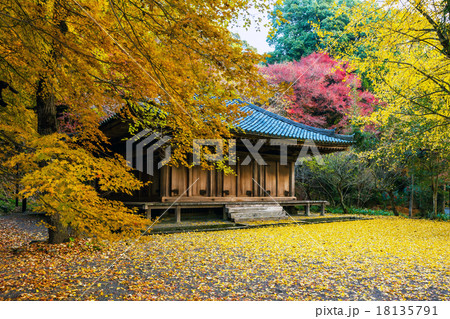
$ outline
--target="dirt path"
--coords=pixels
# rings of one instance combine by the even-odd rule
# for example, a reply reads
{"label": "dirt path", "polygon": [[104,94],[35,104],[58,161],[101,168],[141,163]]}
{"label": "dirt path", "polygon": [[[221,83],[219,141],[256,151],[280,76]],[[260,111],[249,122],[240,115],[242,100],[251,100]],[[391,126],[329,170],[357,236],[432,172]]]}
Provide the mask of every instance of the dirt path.
{"label": "dirt path", "polygon": [[0,224],[2,223],[12,225],[16,228],[24,233],[24,239],[27,238],[31,240],[37,240],[41,241],[43,240],[47,240],[48,236],[48,232],[46,227],[42,223],[43,218],[44,216],[36,214],[9,214],[7,215],[0,215]]}

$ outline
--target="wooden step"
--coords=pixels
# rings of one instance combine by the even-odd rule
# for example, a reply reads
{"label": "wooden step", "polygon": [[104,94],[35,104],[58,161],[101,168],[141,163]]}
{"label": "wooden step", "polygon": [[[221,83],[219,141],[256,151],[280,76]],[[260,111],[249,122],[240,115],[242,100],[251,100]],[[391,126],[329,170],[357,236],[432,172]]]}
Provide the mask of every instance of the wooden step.
{"label": "wooden step", "polygon": [[248,217],[259,217],[257,218],[264,217],[283,217],[288,216],[283,212],[285,211],[275,211],[265,212],[253,211],[248,211],[250,212],[228,213],[230,214],[228,216],[232,219]]}
{"label": "wooden step", "polygon": [[251,206],[247,207],[248,206],[244,206],[240,207],[231,207],[226,210],[230,213],[237,212],[256,211],[264,212],[267,211],[267,212],[275,210],[280,210],[284,209],[280,206],[269,206],[255,207]]}
{"label": "wooden step", "polygon": [[267,205],[262,204],[256,205],[226,205],[227,213],[229,218],[236,222],[248,221],[267,220],[271,220],[288,219],[289,217],[280,205],[274,204],[270,205],[266,204]]}

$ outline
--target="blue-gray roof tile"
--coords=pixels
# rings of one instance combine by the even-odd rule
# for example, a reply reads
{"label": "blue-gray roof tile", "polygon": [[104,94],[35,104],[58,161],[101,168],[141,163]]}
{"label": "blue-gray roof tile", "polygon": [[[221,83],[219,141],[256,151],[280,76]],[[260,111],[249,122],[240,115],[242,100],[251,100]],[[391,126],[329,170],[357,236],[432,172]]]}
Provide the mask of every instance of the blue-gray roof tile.
{"label": "blue-gray roof tile", "polygon": [[338,144],[351,144],[353,141],[353,136],[336,134],[334,130],[321,129],[305,125],[283,117],[252,104],[239,100],[234,100],[227,103],[229,105],[238,103],[241,104],[240,110],[248,114],[237,121],[237,128],[242,130],[248,134],[263,135],[263,136],[283,138],[292,138],[304,140],[309,139],[318,142]]}
{"label": "blue-gray roof tile", "polygon": [[[296,122],[261,108],[250,103],[237,99],[227,102],[227,105],[236,104],[240,104],[240,110],[248,114],[237,121],[237,131],[241,130],[248,134],[251,134],[268,137],[306,140],[308,139],[317,142],[335,144],[351,144],[353,141],[353,135],[345,135],[335,134],[334,130],[316,128]],[[100,126],[106,124],[115,118],[115,114],[100,122]]]}

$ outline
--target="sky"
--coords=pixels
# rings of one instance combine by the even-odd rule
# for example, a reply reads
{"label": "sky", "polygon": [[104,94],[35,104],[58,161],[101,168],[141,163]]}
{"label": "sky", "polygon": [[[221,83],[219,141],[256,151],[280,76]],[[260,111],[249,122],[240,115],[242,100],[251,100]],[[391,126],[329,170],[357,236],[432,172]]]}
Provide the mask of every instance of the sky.
{"label": "sky", "polygon": [[270,29],[262,24],[267,24],[269,21],[266,16],[256,11],[252,11],[252,16],[254,19],[261,18],[263,19],[258,31],[255,22],[247,30],[242,27],[236,27],[230,28],[230,32],[238,33],[241,39],[247,41],[249,45],[257,49],[258,53],[262,54],[275,50],[269,46],[266,40],[269,30]]}

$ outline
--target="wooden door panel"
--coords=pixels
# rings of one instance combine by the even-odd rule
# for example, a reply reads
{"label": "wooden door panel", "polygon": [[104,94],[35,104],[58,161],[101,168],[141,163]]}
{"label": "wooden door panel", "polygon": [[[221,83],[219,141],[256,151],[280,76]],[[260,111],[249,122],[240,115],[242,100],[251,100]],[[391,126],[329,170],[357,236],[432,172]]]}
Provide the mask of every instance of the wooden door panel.
{"label": "wooden door panel", "polygon": [[192,196],[210,196],[210,172],[206,170],[204,170],[199,166],[194,166],[191,170],[192,174],[191,183],[192,183],[191,192]]}
{"label": "wooden door panel", "polygon": [[[235,174],[230,174],[228,175],[222,174],[223,185],[222,188],[222,193],[224,197],[233,196],[237,196],[236,191],[236,182],[237,178]],[[236,174],[236,166],[231,166],[231,167],[234,171]]]}
{"label": "wooden door panel", "polygon": [[279,171],[278,192],[278,196],[289,196],[290,188],[290,166],[288,165],[279,165]]}
{"label": "wooden door panel", "polygon": [[267,193],[264,194],[264,196],[277,196],[277,162],[273,161],[270,161],[266,163],[268,164],[265,169],[265,188]]}
{"label": "wooden door panel", "polygon": [[242,196],[244,197],[249,196],[253,196],[253,165],[249,164],[251,165],[240,165],[239,168],[239,183],[238,187],[239,191],[239,195],[237,196]]}
{"label": "wooden door panel", "polygon": [[187,182],[187,168],[185,167],[172,167],[170,168],[171,174],[170,178],[171,178],[170,192],[169,196],[178,196],[184,193],[188,187]]}

